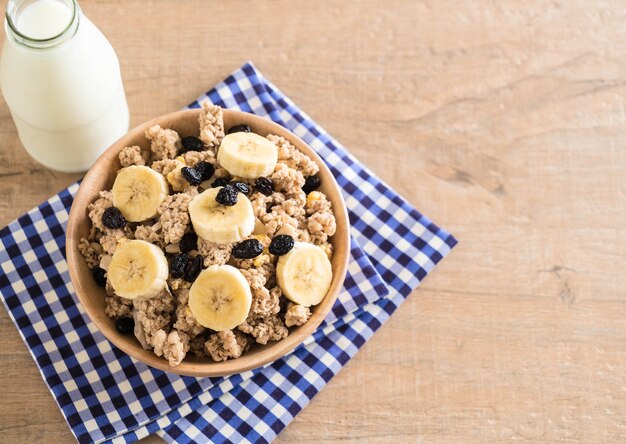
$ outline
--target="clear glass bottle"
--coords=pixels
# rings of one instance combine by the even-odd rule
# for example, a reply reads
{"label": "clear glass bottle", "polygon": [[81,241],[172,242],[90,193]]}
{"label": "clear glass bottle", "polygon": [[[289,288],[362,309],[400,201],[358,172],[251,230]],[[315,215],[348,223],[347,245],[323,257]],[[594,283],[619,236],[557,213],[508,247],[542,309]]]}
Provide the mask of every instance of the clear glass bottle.
{"label": "clear glass bottle", "polygon": [[0,60],[0,87],[13,117],[21,142],[32,157],[46,167],[63,172],[77,172],[87,170],[104,150],[129,130],[129,114],[117,57],[110,43],[91,21],[84,16],[75,0],[8,0],[5,23],[6,38]]}

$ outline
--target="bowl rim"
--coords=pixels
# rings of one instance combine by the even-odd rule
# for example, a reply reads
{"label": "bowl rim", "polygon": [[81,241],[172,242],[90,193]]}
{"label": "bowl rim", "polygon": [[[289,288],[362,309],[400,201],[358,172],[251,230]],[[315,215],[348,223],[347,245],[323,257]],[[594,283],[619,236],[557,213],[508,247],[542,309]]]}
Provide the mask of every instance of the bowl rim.
{"label": "bowl rim", "polygon": [[[155,356],[151,349],[148,356],[138,342],[134,344],[128,341],[111,326],[111,321],[102,314],[92,313],[90,306],[86,301],[88,297],[79,277],[77,263],[84,260],[77,247],[79,239],[77,232],[78,225],[87,217],[86,206],[78,207],[82,195],[89,192],[86,187],[101,171],[95,166],[118,160],[117,156],[123,147],[129,146],[151,126],[184,119],[197,119],[201,109],[195,108],[165,114],[136,126],[110,146],[96,161],[84,177],[73,201],[68,218],[66,234],[66,255],[70,277],[75,293],[87,316],[110,342],[131,357],[149,366],[168,372],[187,376],[202,377],[226,376],[261,367],[278,359],[292,351],[317,329],[331,310],[342,288],[347,271],[350,254],[350,224],[346,206],[339,185],[327,165],[309,145],[296,135],[282,126],[266,118],[242,111],[223,108],[223,112],[244,123],[257,123],[270,133],[282,136],[315,161],[326,178],[331,178],[331,187],[336,193],[334,204],[340,203],[339,207],[332,205],[337,223],[337,231],[335,239],[344,239],[340,245],[334,245],[337,264],[329,290],[308,321],[290,332],[286,338],[264,346],[256,353],[220,362],[216,362],[207,357],[207,362],[192,362],[183,360],[178,366],[170,367],[166,359]],[[346,231],[343,235],[338,236],[340,228]]]}

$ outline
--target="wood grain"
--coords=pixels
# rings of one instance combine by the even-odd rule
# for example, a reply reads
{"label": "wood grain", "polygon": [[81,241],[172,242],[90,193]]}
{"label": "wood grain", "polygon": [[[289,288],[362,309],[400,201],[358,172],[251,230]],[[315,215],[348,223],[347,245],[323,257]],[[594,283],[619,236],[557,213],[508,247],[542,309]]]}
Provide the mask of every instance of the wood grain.
{"label": "wood grain", "polygon": [[[626,440],[626,298],[625,289],[626,163],[626,14],[622,0],[498,1],[408,0],[230,2],[82,0],[84,12],[103,30],[119,53],[133,124],[179,108],[249,58],[288,95],[371,168],[432,219],[450,229],[461,240],[459,245],[383,328],[278,438],[278,442],[510,442],[621,442]],[[68,442],[72,437],[5,311],[0,309],[0,442]],[[29,159],[20,146],[6,105],[0,104],[0,226],[79,177],[48,172]]]}

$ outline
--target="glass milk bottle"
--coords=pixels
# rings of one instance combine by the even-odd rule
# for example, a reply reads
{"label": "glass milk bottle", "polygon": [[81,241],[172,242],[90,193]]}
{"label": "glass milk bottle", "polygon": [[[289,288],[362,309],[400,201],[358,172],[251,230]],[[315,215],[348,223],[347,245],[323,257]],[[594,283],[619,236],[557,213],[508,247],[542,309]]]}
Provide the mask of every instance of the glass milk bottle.
{"label": "glass milk bottle", "polygon": [[117,56],[109,42],[90,20],[84,16],[75,0],[8,0],[5,24],[6,37],[0,61],[0,87],[13,117],[21,142],[32,157],[46,167],[63,172],[78,172],[87,170],[105,149],[128,131],[129,117]]}

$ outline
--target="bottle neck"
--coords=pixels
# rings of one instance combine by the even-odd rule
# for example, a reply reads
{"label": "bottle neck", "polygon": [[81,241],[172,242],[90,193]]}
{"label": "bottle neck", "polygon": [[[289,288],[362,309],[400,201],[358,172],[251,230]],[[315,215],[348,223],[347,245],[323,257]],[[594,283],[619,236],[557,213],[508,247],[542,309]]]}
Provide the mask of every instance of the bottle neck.
{"label": "bottle neck", "polygon": [[[43,50],[56,47],[71,39],[77,32],[80,22],[80,8],[75,0],[8,0],[5,18],[5,28],[8,38],[20,45],[33,49]],[[40,19],[46,20],[47,30],[42,32],[42,26],[37,26],[37,32],[33,28],[33,23],[25,24],[26,21],[38,20],[37,14],[41,15]],[[45,8],[48,10],[33,11],[33,8]]]}

